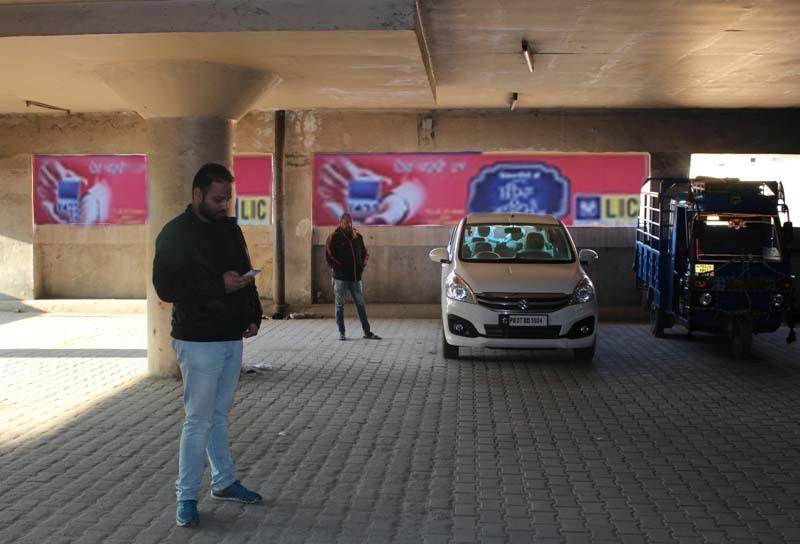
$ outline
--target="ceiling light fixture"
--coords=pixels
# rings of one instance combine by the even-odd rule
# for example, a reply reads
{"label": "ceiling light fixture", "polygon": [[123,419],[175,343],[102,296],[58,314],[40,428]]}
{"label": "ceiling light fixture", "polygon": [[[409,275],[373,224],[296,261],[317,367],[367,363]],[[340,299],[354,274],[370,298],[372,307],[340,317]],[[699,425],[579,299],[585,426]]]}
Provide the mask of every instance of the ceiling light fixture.
{"label": "ceiling light fixture", "polygon": [[53,110],[64,112],[68,115],[71,115],[71,110],[55,106],[41,102],[30,100],[25,100],[26,107],[29,107],[33,106]]}
{"label": "ceiling light fixture", "polygon": [[516,107],[518,100],[518,94],[517,92],[513,92],[511,96],[510,107],[510,111],[514,111]]}
{"label": "ceiling light fixture", "polygon": [[527,40],[522,40],[522,52],[529,70],[532,74],[534,72],[533,57],[533,52]]}

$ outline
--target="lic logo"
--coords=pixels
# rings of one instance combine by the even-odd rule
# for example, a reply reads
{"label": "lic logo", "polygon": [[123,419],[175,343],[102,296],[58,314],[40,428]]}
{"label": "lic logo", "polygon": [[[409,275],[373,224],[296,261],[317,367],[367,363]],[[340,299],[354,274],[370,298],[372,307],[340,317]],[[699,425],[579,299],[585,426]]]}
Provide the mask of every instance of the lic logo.
{"label": "lic logo", "polygon": [[601,218],[601,197],[597,195],[590,196],[576,196],[576,219],[584,221],[599,221]]}

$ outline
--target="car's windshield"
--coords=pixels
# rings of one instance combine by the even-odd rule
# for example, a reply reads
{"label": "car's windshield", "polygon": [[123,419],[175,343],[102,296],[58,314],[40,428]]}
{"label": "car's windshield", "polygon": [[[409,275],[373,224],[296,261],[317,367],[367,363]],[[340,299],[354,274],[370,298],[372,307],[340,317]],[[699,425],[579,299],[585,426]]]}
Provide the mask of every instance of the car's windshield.
{"label": "car's windshield", "polygon": [[777,231],[772,216],[746,216],[722,214],[718,215],[709,214],[700,216],[697,221],[701,223],[697,240],[697,251],[698,259],[703,260],[738,259],[780,261],[781,255]]}
{"label": "car's windshield", "polygon": [[562,263],[574,261],[574,253],[564,228],[559,224],[538,224],[482,223],[465,225],[459,248],[459,258],[463,261],[498,261]]}

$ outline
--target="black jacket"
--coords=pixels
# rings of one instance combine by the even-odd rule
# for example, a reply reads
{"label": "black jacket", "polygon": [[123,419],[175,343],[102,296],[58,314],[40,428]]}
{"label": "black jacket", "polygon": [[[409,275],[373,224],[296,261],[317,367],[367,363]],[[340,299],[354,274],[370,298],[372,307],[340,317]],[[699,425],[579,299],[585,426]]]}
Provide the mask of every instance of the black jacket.
{"label": "black jacket", "polygon": [[326,242],[326,259],[332,270],[333,277],[340,280],[353,281],[360,281],[364,269],[368,261],[369,255],[364,244],[363,237],[354,229],[349,237],[341,228],[337,228],[334,232],[330,234]]}
{"label": "black jacket", "polygon": [[223,273],[230,270],[244,273],[252,268],[242,232],[232,217],[220,222],[205,223],[194,214],[189,206],[185,212],[165,225],[156,240],[156,248],[153,266],[153,284],[158,295],[163,301],[174,303],[172,315],[172,337],[188,341],[217,341],[240,340],[244,332],[251,323],[261,326],[262,310],[256,288],[252,285],[233,293],[225,294]]}

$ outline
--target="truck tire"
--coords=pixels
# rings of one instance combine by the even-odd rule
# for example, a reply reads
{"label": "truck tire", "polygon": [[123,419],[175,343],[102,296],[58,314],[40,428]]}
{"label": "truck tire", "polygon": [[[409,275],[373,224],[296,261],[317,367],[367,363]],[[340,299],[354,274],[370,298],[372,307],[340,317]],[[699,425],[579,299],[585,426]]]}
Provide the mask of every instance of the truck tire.
{"label": "truck tire", "polygon": [[443,331],[441,338],[443,355],[445,359],[458,359],[459,355],[459,350],[458,346],[454,346],[448,343],[445,336]]}
{"label": "truck tire", "polygon": [[751,353],[753,340],[752,325],[749,319],[745,318],[734,318],[731,322],[729,329],[729,345],[730,353],[733,359],[738,360],[746,359]]}
{"label": "truck tire", "polygon": [[649,316],[651,333],[657,338],[662,338],[663,336],[665,325],[665,318],[663,310],[662,310],[656,306],[655,302],[651,302]]}
{"label": "truck tire", "polygon": [[652,298],[652,292],[646,289],[642,291],[641,302],[641,310],[646,313],[648,312],[651,304]]}

